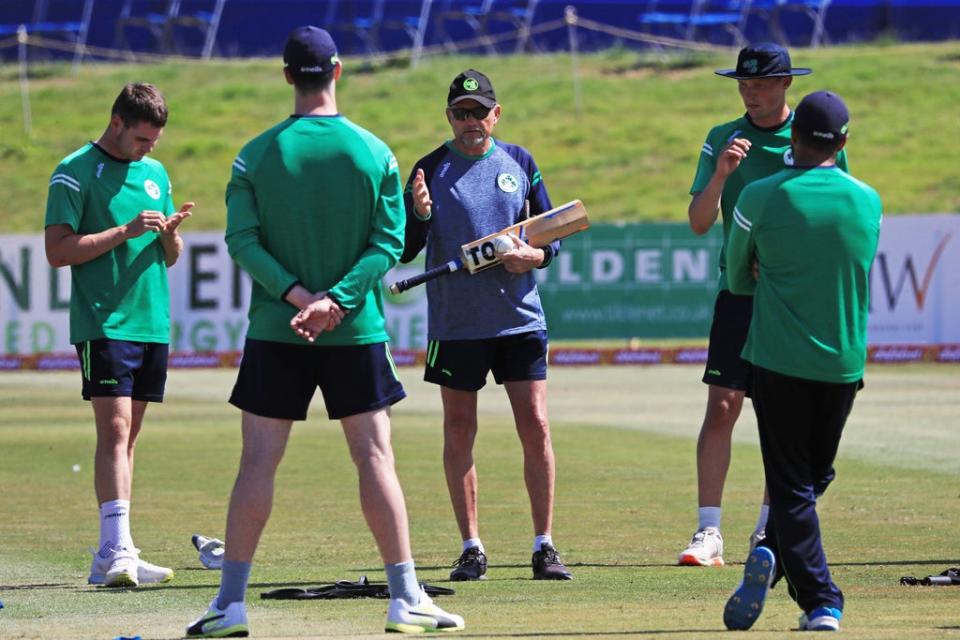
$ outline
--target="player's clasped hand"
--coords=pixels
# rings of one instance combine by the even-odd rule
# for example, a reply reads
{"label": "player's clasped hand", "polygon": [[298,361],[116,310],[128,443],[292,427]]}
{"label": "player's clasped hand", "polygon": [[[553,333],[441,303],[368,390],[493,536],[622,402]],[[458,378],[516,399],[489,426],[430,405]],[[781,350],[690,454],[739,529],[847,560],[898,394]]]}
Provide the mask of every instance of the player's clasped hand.
{"label": "player's clasped hand", "polygon": [[729,176],[732,172],[738,168],[741,162],[746,156],[751,146],[751,141],[744,138],[735,138],[722,150],[716,166],[717,172],[724,176]]}
{"label": "player's clasped hand", "polygon": [[327,296],[312,302],[293,317],[289,324],[296,334],[312,343],[322,331],[332,331],[340,324],[345,314],[344,310],[333,300]]}
{"label": "player's clasped hand", "polygon": [[126,237],[131,238],[138,237],[150,231],[159,232],[163,231],[166,219],[162,212],[151,210],[143,210],[136,217],[125,225]]}
{"label": "player's clasped hand", "polygon": [[126,224],[126,237],[131,238],[138,237],[150,231],[161,233],[173,234],[179,226],[182,221],[191,215],[190,209],[195,205],[192,201],[183,204],[179,211],[168,218],[160,211],[150,210],[141,211],[135,218]]}

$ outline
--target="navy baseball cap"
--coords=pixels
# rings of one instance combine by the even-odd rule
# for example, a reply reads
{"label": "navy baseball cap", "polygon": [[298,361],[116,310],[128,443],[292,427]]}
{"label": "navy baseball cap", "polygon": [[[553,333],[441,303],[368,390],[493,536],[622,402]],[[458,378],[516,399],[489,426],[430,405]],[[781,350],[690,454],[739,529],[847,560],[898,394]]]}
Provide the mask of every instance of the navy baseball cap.
{"label": "navy baseball cap", "polygon": [[838,140],[846,136],[849,128],[849,112],[842,98],[833,92],[825,91],[818,91],[804,97],[795,110],[792,129],[806,136],[827,140]]}
{"label": "navy baseball cap", "polygon": [[739,52],[736,69],[728,69],[714,71],[718,75],[739,80],[757,78],[807,75],[813,72],[808,68],[798,68],[792,67],[790,57],[787,49],[777,43],[757,43],[743,48]]}
{"label": "navy baseball cap", "polygon": [[473,69],[468,69],[457,76],[450,85],[447,100],[447,105],[452,106],[457,103],[469,99],[473,100],[488,108],[493,108],[497,103],[496,94],[488,77],[482,73]]}
{"label": "navy baseball cap", "polygon": [[313,26],[302,26],[294,30],[287,39],[283,54],[284,66],[296,75],[309,74],[321,74],[328,73],[333,70],[339,60],[335,43],[330,35],[326,30]]}

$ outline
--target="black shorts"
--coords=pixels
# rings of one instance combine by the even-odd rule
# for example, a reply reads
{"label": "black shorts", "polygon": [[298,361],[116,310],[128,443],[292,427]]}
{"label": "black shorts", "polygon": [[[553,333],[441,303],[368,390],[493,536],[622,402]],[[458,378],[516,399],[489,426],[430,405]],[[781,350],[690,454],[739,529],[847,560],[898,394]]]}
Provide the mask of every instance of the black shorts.
{"label": "black shorts", "polygon": [[548,344],[546,331],[541,330],[526,333],[476,340],[433,340],[428,343],[424,380],[457,390],[476,391],[485,385],[488,372],[492,371],[497,385],[506,382],[540,380],[546,380]]}
{"label": "black shorts", "polygon": [[236,382],[229,402],[242,410],[264,417],[287,420],[304,420],[314,393],[319,385],[330,420],[336,420],[390,406],[407,396],[400,382],[387,343],[344,346],[318,346],[300,345],[247,338]]}
{"label": "black shorts", "polygon": [[102,338],[75,344],[80,362],[82,378],[82,395],[85,400],[95,397],[130,397],[138,401],[163,402],[168,360],[168,344],[135,342]]}
{"label": "black shorts", "polygon": [[740,357],[747,338],[753,311],[753,297],[733,294],[726,290],[721,290],[717,295],[710,335],[707,361],[702,381],[708,384],[741,391],[749,392],[750,372],[750,363]]}

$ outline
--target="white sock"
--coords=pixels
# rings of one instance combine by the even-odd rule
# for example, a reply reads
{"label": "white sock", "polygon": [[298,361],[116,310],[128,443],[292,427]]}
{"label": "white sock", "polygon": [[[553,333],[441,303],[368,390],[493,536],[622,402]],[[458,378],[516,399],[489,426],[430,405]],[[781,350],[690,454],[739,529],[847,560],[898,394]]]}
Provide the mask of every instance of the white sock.
{"label": "white sock", "polygon": [[105,502],[100,505],[100,549],[118,547],[125,547],[132,550],[134,546],[130,530],[130,520],[129,516],[130,506],[130,500],[115,500]]}
{"label": "white sock", "polygon": [[764,531],[768,520],[769,514],[769,505],[765,504],[762,504],[759,515],[755,531]]}
{"label": "white sock", "polygon": [[533,544],[533,551],[535,552],[540,551],[543,544],[548,544],[553,546],[552,537],[550,534],[536,535]]}
{"label": "white sock", "polygon": [[721,516],[721,507],[707,506],[709,507],[699,507],[698,511],[699,523],[699,529],[704,529],[709,527],[713,527],[719,530],[720,528]]}
{"label": "white sock", "polygon": [[481,552],[485,553],[484,546],[479,538],[470,538],[462,541],[462,552],[474,547],[478,547]]}

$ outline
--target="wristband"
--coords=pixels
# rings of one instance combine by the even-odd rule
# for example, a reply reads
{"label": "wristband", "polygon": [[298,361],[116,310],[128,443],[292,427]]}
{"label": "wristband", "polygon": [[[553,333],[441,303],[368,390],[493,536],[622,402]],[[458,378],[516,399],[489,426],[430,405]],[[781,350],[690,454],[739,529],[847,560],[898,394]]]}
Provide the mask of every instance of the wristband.
{"label": "wristband", "polygon": [[544,253],[544,257],[542,263],[536,268],[541,269],[547,268],[552,261],[555,254],[551,245],[547,245],[541,248]]}

